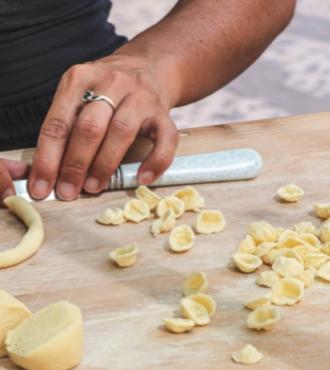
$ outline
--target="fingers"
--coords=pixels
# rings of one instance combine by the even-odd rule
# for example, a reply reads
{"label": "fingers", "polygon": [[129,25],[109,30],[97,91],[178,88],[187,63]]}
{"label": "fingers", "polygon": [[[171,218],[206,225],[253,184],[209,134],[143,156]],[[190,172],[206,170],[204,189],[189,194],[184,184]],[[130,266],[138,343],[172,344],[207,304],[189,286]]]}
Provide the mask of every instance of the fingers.
{"label": "fingers", "polygon": [[93,75],[90,65],[78,65],[71,68],[63,77],[60,83],[52,103],[51,107],[43,124],[39,136],[37,147],[29,179],[29,191],[32,196],[37,199],[45,198],[53,188],[58,175],[64,151],[73,125],[76,119],[78,110],[81,105],[81,98],[84,92],[90,87],[93,82]]}
{"label": "fingers", "polygon": [[153,149],[141,165],[138,172],[138,179],[140,184],[147,185],[154,181],[167,169],[173,160],[177,146],[179,137],[176,127],[169,117],[165,114],[162,114],[149,124],[144,130],[154,143]]}
{"label": "fingers", "polygon": [[[64,157],[56,190],[58,196],[63,200],[71,200],[76,198],[80,192],[88,170],[104,137],[113,112],[112,108],[104,102],[100,101],[87,104],[82,110],[72,130],[71,137]],[[89,180],[89,188],[99,187],[97,180]]]}
{"label": "fingers", "polygon": [[14,160],[2,159],[2,162],[7,169],[8,172],[12,179],[16,180],[21,179],[26,179],[28,176],[30,170],[30,166],[27,163],[19,161]]}
{"label": "fingers", "polygon": [[15,191],[13,186],[12,179],[5,165],[1,159],[0,162],[0,204],[2,208],[4,206],[3,201],[7,196],[14,195]]}

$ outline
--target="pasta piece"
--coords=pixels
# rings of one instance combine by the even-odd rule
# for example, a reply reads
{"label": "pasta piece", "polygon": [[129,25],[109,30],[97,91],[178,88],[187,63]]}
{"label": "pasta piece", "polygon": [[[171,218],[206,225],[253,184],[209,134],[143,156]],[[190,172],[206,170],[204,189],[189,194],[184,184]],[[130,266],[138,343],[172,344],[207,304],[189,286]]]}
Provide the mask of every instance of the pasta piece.
{"label": "pasta piece", "polygon": [[327,242],[323,245],[322,246],[320,251],[325,254],[329,256],[330,256],[330,241]]}
{"label": "pasta piece", "polygon": [[268,253],[261,257],[262,260],[264,264],[268,265],[272,265],[275,261],[277,257],[278,257],[284,253],[284,250],[287,250],[287,248],[282,248],[276,247],[272,249],[268,252]]}
{"label": "pasta piece", "polygon": [[210,317],[206,308],[201,304],[191,299],[191,296],[182,299],[180,305],[180,309],[182,314],[185,318],[193,320],[196,325],[201,326],[209,324],[210,320]]}
{"label": "pasta piece", "polygon": [[129,245],[122,247],[117,248],[111,252],[109,254],[110,259],[111,259],[120,267],[128,267],[134,264],[136,261],[138,250],[136,243],[134,243]]}
{"label": "pasta piece", "polygon": [[305,245],[301,245],[293,248],[292,251],[299,255],[302,260],[303,261],[306,256],[306,255],[310,254],[319,253],[319,251],[318,249],[311,246],[307,244]]}
{"label": "pasta piece", "polygon": [[312,283],[314,280],[316,274],[316,270],[312,268],[305,269],[302,273],[297,276],[296,277],[296,278],[304,283],[304,287],[306,288],[310,287]]}
{"label": "pasta piece", "polygon": [[44,238],[44,229],[42,220],[39,213],[35,210],[31,204],[24,199],[16,196],[10,196],[5,198],[4,202],[11,212],[21,219],[28,229],[28,230],[17,246],[0,252],[0,268],[6,268],[20,263],[31,257],[40,247]]}
{"label": "pasta piece", "polygon": [[185,296],[189,296],[193,294],[196,294],[201,293],[207,290],[208,288],[208,280],[206,274],[203,272],[196,271],[187,276],[184,282],[183,292]]}
{"label": "pasta piece", "polygon": [[297,246],[303,245],[307,245],[309,244],[305,242],[297,232],[290,230],[286,230],[281,236],[279,239],[279,246],[282,248],[293,248]]}
{"label": "pasta piece", "polygon": [[61,301],[50,305],[42,309],[23,321],[6,335],[6,347],[11,360],[17,365],[25,369],[34,370],[67,370],[73,368],[81,361],[83,350],[83,327],[82,316],[79,308],[69,302]]}
{"label": "pasta piece", "polygon": [[330,262],[328,262],[322,266],[316,273],[317,276],[322,279],[328,282],[330,282]]}
{"label": "pasta piece", "polygon": [[296,223],[293,227],[293,230],[299,234],[304,233],[310,233],[315,235],[317,231],[316,227],[310,222],[301,222],[297,224]]}
{"label": "pasta piece", "polygon": [[326,255],[322,253],[309,253],[311,254],[306,254],[306,255],[303,259],[305,268],[313,268],[317,269],[319,268],[326,263],[329,259],[330,258]]}
{"label": "pasta piece", "polygon": [[328,203],[321,204],[317,203],[319,204],[314,204],[314,206],[315,212],[318,217],[322,219],[326,219],[330,218],[330,204]]}
{"label": "pasta piece", "polygon": [[239,270],[246,273],[250,273],[256,271],[262,264],[262,260],[258,257],[256,256],[243,253],[237,253],[233,255],[233,259],[235,263]]}
{"label": "pasta piece", "polygon": [[5,339],[7,334],[10,330],[15,328],[21,322],[30,316],[31,314],[30,310],[21,302],[17,299],[5,291],[0,289],[0,358],[6,356],[7,352],[5,346]]}
{"label": "pasta piece", "polygon": [[219,232],[223,230],[226,224],[225,218],[221,211],[214,210],[204,210],[198,214],[196,221],[195,226],[196,231],[201,234],[207,234]]}
{"label": "pasta piece", "polygon": [[277,193],[279,197],[283,200],[287,202],[297,202],[302,199],[302,198],[304,194],[304,190],[296,185],[294,184],[289,184],[279,188]]}
{"label": "pasta piece", "polygon": [[237,251],[240,253],[254,254],[256,247],[255,243],[253,239],[250,235],[247,235],[240,243]]}
{"label": "pasta piece", "polygon": [[126,219],[133,222],[138,223],[150,217],[150,210],[148,205],[145,201],[138,199],[132,199],[128,201],[127,201],[124,207],[124,215]]}
{"label": "pasta piece", "polygon": [[298,262],[296,259],[283,256],[281,256],[277,258],[272,266],[272,269],[278,274],[283,277],[294,277],[300,274],[304,271],[304,265]]}
{"label": "pasta piece", "polygon": [[114,209],[109,208],[100,214],[96,220],[99,223],[105,225],[111,225],[116,226],[121,224],[125,222],[126,220],[124,216],[124,212],[122,209],[118,208],[114,208]]}
{"label": "pasta piece", "polygon": [[257,246],[255,251],[253,254],[261,258],[262,257],[269,253],[268,252],[274,248],[278,247],[278,243],[274,242],[263,242]]}
{"label": "pasta piece", "polygon": [[330,220],[326,221],[321,225],[321,226],[319,230],[319,236],[322,242],[325,243],[329,241],[330,241]]}
{"label": "pasta piece", "polygon": [[161,198],[158,194],[150,190],[147,186],[141,185],[135,190],[135,194],[138,199],[142,200],[148,204],[150,211],[154,210],[157,206]]}
{"label": "pasta piece", "polygon": [[217,306],[215,301],[212,297],[208,295],[203,293],[198,293],[200,294],[194,294],[189,296],[189,299],[204,306],[208,313],[209,317],[212,317],[216,311]]}
{"label": "pasta piece", "polygon": [[259,297],[261,298],[254,299],[245,303],[244,306],[245,307],[251,310],[254,310],[260,307],[267,306],[269,306],[271,303],[271,299],[268,297]]}
{"label": "pasta piece", "polygon": [[272,303],[278,305],[293,305],[300,301],[304,294],[304,283],[296,278],[291,277],[287,277],[282,279],[272,287]]}
{"label": "pasta piece", "polygon": [[275,230],[278,238],[282,235],[285,230],[285,228],[281,227],[276,227]]}
{"label": "pasta piece", "polygon": [[270,305],[268,306],[264,306],[257,308],[248,315],[246,323],[249,329],[262,330],[268,330],[272,329],[275,324],[281,319],[281,315],[279,311],[276,307]]}
{"label": "pasta piece", "polygon": [[189,225],[179,225],[181,226],[177,226],[172,229],[170,234],[169,241],[170,249],[175,252],[183,252],[189,250],[193,245],[195,239],[195,235],[192,229]]}
{"label": "pasta piece", "polygon": [[169,319],[164,319],[164,324],[167,329],[171,332],[176,333],[183,333],[191,331],[195,325],[194,321],[190,319],[178,318],[167,318]]}
{"label": "pasta piece", "polygon": [[259,362],[263,357],[262,353],[261,353],[253,346],[249,344],[246,344],[240,351],[232,353],[232,358],[235,362],[243,364],[255,364]]}
{"label": "pasta piece", "polygon": [[305,241],[308,244],[313,247],[317,248],[321,248],[321,243],[319,239],[312,233],[300,233],[300,235],[301,239]]}
{"label": "pasta piece", "polygon": [[256,282],[257,285],[271,288],[280,280],[280,276],[274,271],[264,271],[257,277]]}
{"label": "pasta piece", "polygon": [[253,239],[257,245],[262,243],[265,242],[276,242],[278,238],[277,233],[273,226],[268,223],[264,221],[258,221],[260,222],[255,222],[250,224],[248,228],[248,235],[250,235]]}
{"label": "pasta piece", "polygon": [[156,236],[161,233],[165,233],[168,232],[173,229],[174,225],[175,227],[176,219],[172,209],[168,209],[161,218],[154,220],[151,225],[151,229],[150,229],[153,236]]}
{"label": "pasta piece", "polygon": [[173,212],[175,217],[178,218],[184,213],[184,202],[180,199],[174,196],[168,196],[159,201],[159,202],[156,209],[156,213],[158,217],[162,217],[168,209],[172,209]]}
{"label": "pasta piece", "polygon": [[197,190],[190,186],[186,186],[186,187],[180,190],[177,191],[172,195],[177,197],[180,199],[184,202],[184,210],[187,211],[198,211],[199,209],[204,207],[205,203],[205,202],[204,198],[200,196]]}

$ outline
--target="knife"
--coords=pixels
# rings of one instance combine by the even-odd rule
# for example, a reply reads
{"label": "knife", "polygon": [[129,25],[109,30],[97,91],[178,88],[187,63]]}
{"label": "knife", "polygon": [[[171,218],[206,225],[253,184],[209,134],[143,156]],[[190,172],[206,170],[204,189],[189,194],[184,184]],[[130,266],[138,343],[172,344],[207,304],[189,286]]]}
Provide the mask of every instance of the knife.
{"label": "knife", "polygon": [[[152,187],[215,182],[253,179],[259,174],[262,168],[262,159],[259,153],[252,149],[244,148],[201,154],[176,157],[170,166],[163,175],[150,185]],[[137,179],[137,172],[141,163],[133,163],[129,164],[122,164],[115,172],[110,179],[107,188],[103,191],[128,189],[135,188],[139,185]],[[27,180],[14,181],[14,185],[17,195],[29,201],[35,201],[29,194],[27,188]],[[42,200],[53,200],[58,199],[53,190],[48,197]]]}

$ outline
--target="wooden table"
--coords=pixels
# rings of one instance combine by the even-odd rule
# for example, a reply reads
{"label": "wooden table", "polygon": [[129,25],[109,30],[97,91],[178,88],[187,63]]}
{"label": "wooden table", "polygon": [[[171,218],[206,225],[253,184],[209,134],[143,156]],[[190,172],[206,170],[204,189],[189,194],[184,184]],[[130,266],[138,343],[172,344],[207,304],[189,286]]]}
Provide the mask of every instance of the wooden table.
{"label": "wooden table", "polygon": [[[303,116],[227,125],[183,131],[177,155],[244,147],[252,147],[259,151],[265,160],[262,174],[254,181],[207,184],[196,186],[206,200],[207,207],[220,209],[226,215],[227,227],[222,233],[197,237],[194,247],[187,254],[173,255],[166,249],[168,234],[152,238],[149,232],[150,222],[109,227],[96,224],[94,220],[103,209],[110,206],[122,206],[132,192],[123,191],[104,194],[96,198],[79,200],[71,203],[45,202],[36,205],[45,222],[46,238],[41,250],[28,261],[18,266],[0,271],[1,286],[25,302],[34,311],[57,300],[68,300],[80,306],[83,311],[86,335],[84,360],[78,369],[153,370],[222,370],[240,369],[241,365],[232,363],[230,354],[247,343],[253,343],[265,356],[262,362],[250,367],[254,369],[289,370],[330,369],[330,287],[318,281],[308,290],[302,302],[294,307],[282,309],[283,318],[271,332],[257,332],[246,329],[245,322],[248,312],[242,307],[245,300],[265,294],[268,290],[254,285],[256,274],[244,275],[231,268],[230,259],[238,243],[244,237],[248,223],[258,220],[266,220],[274,225],[288,227],[296,222],[312,220],[316,224],[321,223],[313,216],[312,207],[313,202],[330,201],[330,112]],[[210,282],[210,293],[218,302],[218,310],[209,326],[195,329],[190,333],[181,335],[169,334],[162,326],[162,319],[177,314],[185,275],[194,270],[206,271]],[[108,261],[108,251],[134,241],[138,243],[141,251],[136,265],[127,269],[118,269]],[[7,210],[1,210],[0,225],[1,248],[13,246],[22,235],[24,228]],[[293,181],[303,187],[307,194],[299,204],[281,204],[274,197],[279,186]],[[139,143],[128,158],[140,158],[145,151],[145,143]],[[5,154],[7,158],[30,158],[30,151],[18,151]],[[193,224],[197,214],[188,212],[178,222]],[[6,359],[0,361],[0,369],[17,369]],[[157,190],[162,196],[172,193],[176,188],[165,188]]]}

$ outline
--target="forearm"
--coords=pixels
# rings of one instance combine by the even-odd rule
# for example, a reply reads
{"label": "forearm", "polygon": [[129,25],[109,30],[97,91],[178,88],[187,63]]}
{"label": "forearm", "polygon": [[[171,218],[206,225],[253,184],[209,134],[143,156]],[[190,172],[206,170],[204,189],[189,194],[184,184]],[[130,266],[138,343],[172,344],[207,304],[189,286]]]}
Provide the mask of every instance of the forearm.
{"label": "forearm", "polygon": [[178,106],[198,100],[225,85],[248,67],[265,49],[274,38],[284,29],[291,19],[294,10],[295,0],[280,1],[276,0],[181,0],[162,21],[142,33],[119,50],[117,54],[140,56],[149,60],[154,69],[167,102],[169,106]]}

